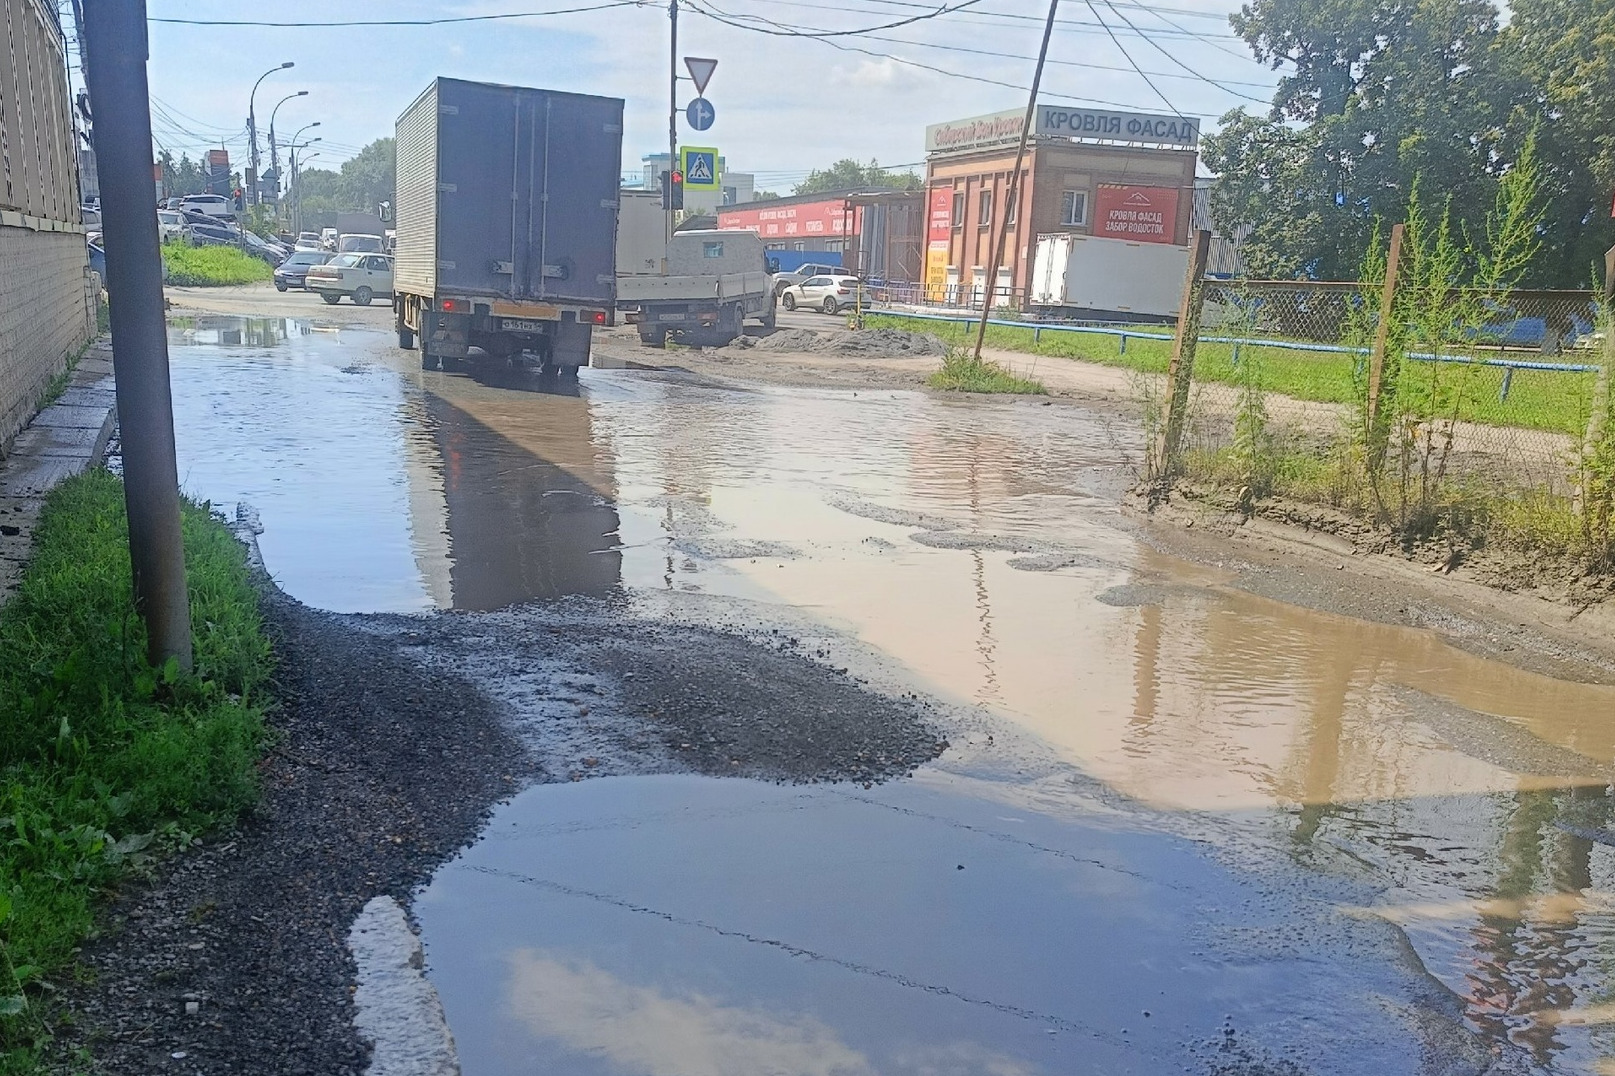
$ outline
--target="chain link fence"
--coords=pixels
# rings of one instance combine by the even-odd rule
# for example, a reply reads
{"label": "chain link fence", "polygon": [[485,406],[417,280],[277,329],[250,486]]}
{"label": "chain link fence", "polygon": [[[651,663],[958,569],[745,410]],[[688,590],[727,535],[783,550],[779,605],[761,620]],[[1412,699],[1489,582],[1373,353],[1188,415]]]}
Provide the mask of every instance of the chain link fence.
{"label": "chain link fence", "polygon": [[1588,474],[1610,422],[1608,379],[1600,375],[1611,350],[1598,297],[1590,291],[1458,291],[1414,296],[1402,291],[1393,283],[1204,280],[1196,290],[1197,315],[1178,328],[1160,411],[1160,436],[1151,466],[1157,472],[1211,480],[1255,497],[1270,492],[1336,505],[1406,526],[1443,513],[1536,501],[1576,513],[1598,476]]}

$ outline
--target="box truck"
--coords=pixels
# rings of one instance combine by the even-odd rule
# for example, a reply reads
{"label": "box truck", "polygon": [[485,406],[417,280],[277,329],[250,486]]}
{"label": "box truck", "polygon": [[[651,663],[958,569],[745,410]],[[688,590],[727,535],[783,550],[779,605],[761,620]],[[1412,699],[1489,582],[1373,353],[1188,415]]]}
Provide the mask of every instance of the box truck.
{"label": "box truck", "polygon": [[593,327],[611,324],[616,294],[615,246],[624,102],[618,99],[438,77],[404,112],[397,122],[395,313],[399,347],[418,349],[423,369],[452,368],[476,353],[509,362],[524,354],[534,355],[542,371],[573,375],[588,362]]}

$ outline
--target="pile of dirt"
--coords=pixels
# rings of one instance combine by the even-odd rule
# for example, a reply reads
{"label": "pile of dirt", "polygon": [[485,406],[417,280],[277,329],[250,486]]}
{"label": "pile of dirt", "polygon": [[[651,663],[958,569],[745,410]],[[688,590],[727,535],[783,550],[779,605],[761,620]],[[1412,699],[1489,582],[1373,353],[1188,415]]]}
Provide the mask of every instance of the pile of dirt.
{"label": "pile of dirt", "polygon": [[942,356],[948,348],[942,340],[932,334],[893,329],[871,329],[860,331],[834,330],[784,329],[762,338],[741,337],[734,345],[768,351],[797,352],[879,357],[924,356]]}

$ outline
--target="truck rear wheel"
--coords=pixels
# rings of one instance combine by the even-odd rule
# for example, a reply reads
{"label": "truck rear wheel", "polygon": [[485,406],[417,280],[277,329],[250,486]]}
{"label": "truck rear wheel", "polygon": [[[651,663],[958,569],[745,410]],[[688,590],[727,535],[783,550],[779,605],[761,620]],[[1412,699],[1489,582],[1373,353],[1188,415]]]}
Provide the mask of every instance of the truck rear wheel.
{"label": "truck rear wheel", "polygon": [[397,322],[398,348],[406,350],[413,350],[416,345],[416,333],[406,325],[400,315]]}
{"label": "truck rear wheel", "polygon": [[772,300],[770,304],[762,316],[761,320],[763,325],[766,330],[773,331],[777,326],[777,308]]}
{"label": "truck rear wheel", "polygon": [[647,346],[655,348],[665,347],[668,331],[665,327],[641,325],[639,332],[641,343]]}

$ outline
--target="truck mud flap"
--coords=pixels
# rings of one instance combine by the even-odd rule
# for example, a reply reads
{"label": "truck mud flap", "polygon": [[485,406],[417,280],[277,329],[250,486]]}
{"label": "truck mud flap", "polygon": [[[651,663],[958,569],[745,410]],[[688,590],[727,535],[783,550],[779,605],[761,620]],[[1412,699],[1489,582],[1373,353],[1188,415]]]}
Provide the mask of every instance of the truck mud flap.
{"label": "truck mud flap", "polygon": [[551,360],[556,366],[567,367],[576,367],[588,365],[592,330],[591,324],[563,320],[556,324]]}

